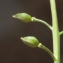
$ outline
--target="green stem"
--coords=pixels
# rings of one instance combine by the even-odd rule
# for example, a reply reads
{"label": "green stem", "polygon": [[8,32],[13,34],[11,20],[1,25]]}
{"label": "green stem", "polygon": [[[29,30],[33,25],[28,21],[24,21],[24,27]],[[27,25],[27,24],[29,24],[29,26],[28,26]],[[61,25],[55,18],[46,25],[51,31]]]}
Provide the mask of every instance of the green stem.
{"label": "green stem", "polygon": [[47,26],[50,30],[52,30],[52,26],[50,25],[46,22],[42,20],[38,19],[34,17],[32,17],[31,21],[36,22],[38,22],[42,23]]}
{"label": "green stem", "polygon": [[54,61],[56,61],[56,59],[53,54],[47,47],[40,43],[39,42],[38,48],[44,49],[44,50],[48,52]]}
{"label": "green stem", "polygon": [[58,20],[57,16],[56,5],[55,0],[50,0],[51,11],[52,15],[52,23],[53,29],[52,33],[53,37],[53,50],[54,56],[55,56],[57,60],[53,62],[56,63],[60,63],[60,39],[58,26]]}
{"label": "green stem", "polygon": [[61,35],[63,34],[63,31],[62,31],[58,34]]}

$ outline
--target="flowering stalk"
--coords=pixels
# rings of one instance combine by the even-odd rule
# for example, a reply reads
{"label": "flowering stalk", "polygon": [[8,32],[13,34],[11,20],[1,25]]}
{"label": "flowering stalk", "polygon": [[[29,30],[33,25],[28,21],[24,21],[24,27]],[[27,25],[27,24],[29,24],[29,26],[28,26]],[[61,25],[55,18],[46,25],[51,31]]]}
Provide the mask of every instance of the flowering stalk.
{"label": "flowering stalk", "polygon": [[59,33],[60,37],[63,33],[63,31],[62,31]]}
{"label": "flowering stalk", "polygon": [[57,16],[56,5],[55,0],[50,0],[51,11],[52,17],[52,25],[53,29],[52,33],[53,37],[53,53],[57,60],[53,62],[56,63],[60,63],[60,37],[59,33],[58,20]]}
{"label": "flowering stalk", "polygon": [[53,27],[52,29],[52,26],[45,21],[40,19],[38,19],[34,17],[33,18],[32,16],[31,21],[35,22],[39,22],[45,25],[52,31]]}
{"label": "flowering stalk", "polygon": [[56,61],[56,59],[52,52],[45,46],[43,44],[39,43],[38,48],[40,48],[44,50],[49,53],[50,56],[52,57],[53,61]]}

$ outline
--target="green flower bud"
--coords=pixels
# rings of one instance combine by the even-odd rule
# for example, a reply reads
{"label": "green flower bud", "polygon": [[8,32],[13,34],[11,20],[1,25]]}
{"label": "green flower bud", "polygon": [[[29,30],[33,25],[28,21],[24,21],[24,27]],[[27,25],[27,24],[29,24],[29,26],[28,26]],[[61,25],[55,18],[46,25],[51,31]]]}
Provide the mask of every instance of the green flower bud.
{"label": "green flower bud", "polygon": [[27,45],[31,47],[38,47],[39,43],[39,42],[35,37],[31,36],[26,36],[28,37],[21,37],[21,40]]}
{"label": "green flower bud", "polygon": [[26,13],[18,13],[12,16],[12,17],[22,20],[24,22],[30,22],[32,17],[28,14]]}

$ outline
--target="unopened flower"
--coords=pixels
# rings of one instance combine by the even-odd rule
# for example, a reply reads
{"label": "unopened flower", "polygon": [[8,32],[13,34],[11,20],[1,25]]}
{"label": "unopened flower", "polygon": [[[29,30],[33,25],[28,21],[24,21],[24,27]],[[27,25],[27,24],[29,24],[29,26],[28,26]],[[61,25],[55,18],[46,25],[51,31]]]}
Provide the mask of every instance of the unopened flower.
{"label": "unopened flower", "polygon": [[29,14],[25,13],[18,13],[12,16],[12,17],[22,20],[24,22],[31,22],[31,18],[32,18]]}
{"label": "unopened flower", "polygon": [[21,40],[27,45],[31,47],[38,47],[39,43],[39,41],[37,40],[38,39],[33,36],[27,36],[25,37],[21,37]]}

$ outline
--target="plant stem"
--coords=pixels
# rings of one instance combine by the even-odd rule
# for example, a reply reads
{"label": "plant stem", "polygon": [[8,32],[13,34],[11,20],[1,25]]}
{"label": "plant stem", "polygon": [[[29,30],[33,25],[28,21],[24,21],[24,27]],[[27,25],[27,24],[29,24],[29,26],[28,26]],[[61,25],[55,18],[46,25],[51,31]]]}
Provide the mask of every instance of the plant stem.
{"label": "plant stem", "polygon": [[53,37],[53,53],[57,60],[53,62],[56,63],[60,63],[60,38],[58,25],[58,20],[57,16],[56,5],[55,0],[50,0],[51,11],[52,15],[52,23],[53,29],[52,33]]}
{"label": "plant stem", "polygon": [[46,22],[42,20],[38,19],[34,17],[32,17],[31,21],[34,22],[38,22],[42,23],[47,26],[50,30],[52,30],[52,26],[50,25]]}
{"label": "plant stem", "polygon": [[63,34],[63,31],[62,31],[58,34],[61,35]]}
{"label": "plant stem", "polygon": [[39,42],[38,48],[40,48],[44,50],[49,53],[53,60],[56,61],[56,59],[53,54],[47,47],[40,43]]}

